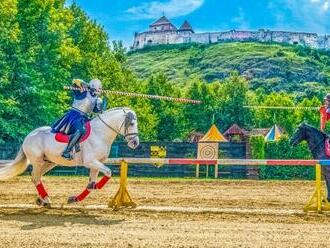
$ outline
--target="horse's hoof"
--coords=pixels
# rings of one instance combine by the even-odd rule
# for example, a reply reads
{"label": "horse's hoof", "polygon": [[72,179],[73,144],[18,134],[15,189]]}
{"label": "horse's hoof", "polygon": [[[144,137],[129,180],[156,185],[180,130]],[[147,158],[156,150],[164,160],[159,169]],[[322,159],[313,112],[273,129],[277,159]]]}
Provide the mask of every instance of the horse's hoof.
{"label": "horse's hoof", "polygon": [[39,198],[37,198],[36,201],[36,203],[38,206],[42,206],[43,205],[43,201]]}
{"label": "horse's hoof", "polygon": [[47,201],[42,200],[41,198],[37,198],[36,200],[36,204],[39,206],[41,206],[47,208],[51,208],[51,203]]}
{"label": "horse's hoof", "polygon": [[43,203],[43,207],[47,208],[51,208],[51,204],[49,203],[45,203],[47,202]]}
{"label": "horse's hoof", "polygon": [[78,202],[77,201],[77,200],[75,196],[72,196],[68,197],[67,203],[70,204]]}

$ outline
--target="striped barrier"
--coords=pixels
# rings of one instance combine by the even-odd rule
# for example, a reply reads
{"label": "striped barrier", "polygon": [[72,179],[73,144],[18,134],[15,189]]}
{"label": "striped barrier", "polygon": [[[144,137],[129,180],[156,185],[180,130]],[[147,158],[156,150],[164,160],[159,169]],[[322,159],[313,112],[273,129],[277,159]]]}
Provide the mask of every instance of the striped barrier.
{"label": "striped barrier", "polygon": [[[163,165],[212,165],[216,166],[221,165],[228,166],[232,165],[259,166],[315,166],[315,192],[303,209],[305,212],[310,211],[322,212],[323,211],[330,211],[330,204],[327,200],[324,190],[322,188],[321,174],[322,174],[321,166],[330,166],[330,160],[270,160],[248,159],[205,159],[193,159],[171,158],[110,158],[105,161],[106,164],[120,164],[120,182],[119,189],[109,204],[114,210],[118,209],[122,206],[131,207],[136,207],[137,205],[132,199],[127,188],[128,181],[127,177],[128,171],[128,164],[150,164],[159,167]],[[6,162],[10,162],[7,160],[0,160],[0,164]]]}
{"label": "striped barrier", "polygon": [[115,196],[109,204],[114,210],[118,209],[122,206],[129,206],[133,207],[137,206],[128,191],[127,187],[128,179],[127,181],[128,164],[152,164],[157,167],[159,167],[165,164],[170,165],[215,165],[213,166],[223,165],[227,166],[234,165],[257,166],[315,166],[315,192],[303,209],[304,212],[313,211],[319,212],[326,211],[330,211],[330,204],[327,200],[324,190],[322,189],[321,176],[322,173],[321,166],[330,166],[330,160],[270,160],[248,159],[218,159],[214,160],[202,159],[191,159],[169,158],[111,158],[106,161],[106,163],[113,164],[120,164],[120,186]]}

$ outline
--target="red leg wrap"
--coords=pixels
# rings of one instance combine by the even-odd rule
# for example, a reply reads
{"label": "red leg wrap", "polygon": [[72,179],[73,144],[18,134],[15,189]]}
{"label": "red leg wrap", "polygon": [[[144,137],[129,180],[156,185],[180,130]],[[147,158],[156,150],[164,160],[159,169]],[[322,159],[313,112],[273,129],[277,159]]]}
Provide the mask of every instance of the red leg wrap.
{"label": "red leg wrap", "polygon": [[40,197],[43,199],[48,196],[48,195],[41,181],[36,187],[37,190]]}
{"label": "red leg wrap", "polygon": [[111,177],[103,176],[101,180],[96,184],[96,188],[98,189],[102,189],[106,183],[107,183],[110,178]]}
{"label": "red leg wrap", "polygon": [[76,200],[80,202],[81,201],[85,199],[90,193],[91,192],[87,189],[85,189],[82,193],[77,196],[76,195]]}

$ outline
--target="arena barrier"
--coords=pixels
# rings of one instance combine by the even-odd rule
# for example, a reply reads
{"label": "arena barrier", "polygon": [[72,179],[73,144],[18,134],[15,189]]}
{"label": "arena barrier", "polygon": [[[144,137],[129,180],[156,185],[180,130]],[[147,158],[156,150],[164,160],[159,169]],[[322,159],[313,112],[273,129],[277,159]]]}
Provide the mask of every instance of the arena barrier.
{"label": "arena barrier", "polygon": [[[123,206],[128,207],[136,207],[137,205],[133,200],[127,188],[128,182],[128,164],[150,164],[160,168],[163,165],[206,165],[215,166],[216,173],[219,165],[230,166],[230,165],[261,166],[315,166],[315,190],[312,196],[303,209],[304,212],[313,211],[315,212],[330,211],[330,204],[327,200],[325,193],[322,187],[322,173],[321,166],[330,166],[330,160],[279,160],[241,159],[197,159],[166,158],[165,158],[110,158],[105,161],[106,164],[115,164],[120,165],[120,183],[119,188],[113,199],[109,202],[108,206],[116,210]],[[3,163],[11,162],[11,160],[0,160],[0,168]]]}
{"label": "arena barrier", "polygon": [[120,164],[120,182],[119,189],[114,197],[109,204],[109,206],[116,210],[123,206],[128,207],[136,207],[137,205],[133,200],[127,188],[128,181],[127,177],[128,169],[128,164],[150,164],[159,167],[163,165],[212,165],[216,167],[215,171],[217,171],[218,165],[222,165],[226,166],[233,165],[258,166],[315,166],[315,191],[314,193],[303,209],[304,212],[313,211],[319,212],[326,211],[330,211],[330,204],[327,200],[325,193],[322,187],[321,177],[322,175],[321,166],[330,166],[330,160],[271,160],[249,159],[221,159],[213,160],[201,159],[159,158],[110,158],[105,162],[109,164]]}

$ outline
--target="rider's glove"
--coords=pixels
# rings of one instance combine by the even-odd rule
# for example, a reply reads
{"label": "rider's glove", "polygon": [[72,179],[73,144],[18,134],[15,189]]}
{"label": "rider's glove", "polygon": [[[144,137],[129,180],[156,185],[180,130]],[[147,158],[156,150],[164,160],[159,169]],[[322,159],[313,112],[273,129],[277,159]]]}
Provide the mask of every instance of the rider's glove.
{"label": "rider's glove", "polygon": [[82,88],[83,84],[84,81],[80,79],[74,79],[72,80],[73,84],[75,84],[77,87]]}

